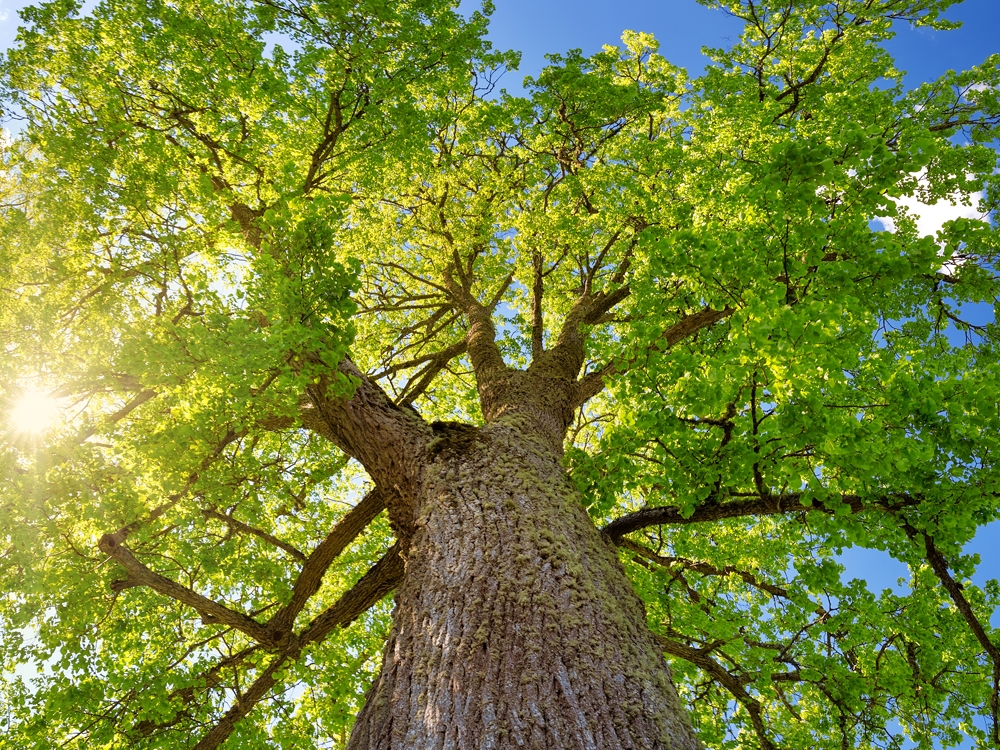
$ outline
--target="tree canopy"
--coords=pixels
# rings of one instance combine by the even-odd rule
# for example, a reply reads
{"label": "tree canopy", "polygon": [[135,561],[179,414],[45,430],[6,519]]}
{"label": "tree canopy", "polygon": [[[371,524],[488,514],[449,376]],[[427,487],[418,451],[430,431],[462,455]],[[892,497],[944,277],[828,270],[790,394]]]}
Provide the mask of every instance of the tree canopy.
{"label": "tree canopy", "polygon": [[[860,748],[1000,746],[1000,636],[990,621],[1000,601],[1000,583],[972,584],[977,559],[962,547],[1000,512],[1000,330],[997,326],[1000,56],[909,89],[883,46],[897,23],[946,29],[949,0],[699,0],[745,21],[743,35],[694,77],[667,61],[650,35],[631,31],[596,55],[556,54],[520,97],[496,90],[497,75],[518,61],[484,41],[490,7],[464,18],[446,0],[105,0],[86,16],[72,0],[57,0],[25,10],[17,42],[0,63],[0,104],[23,127],[3,144],[0,184],[0,627],[3,670],[34,663],[37,676],[0,681],[5,748],[342,747],[380,662],[406,530],[386,517],[386,483],[370,469],[378,436],[349,441],[330,425],[333,412],[378,399],[443,428],[492,420],[491,371],[531,370],[573,386],[564,461],[593,521],[618,548],[700,738],[709,748]],[[909,567],[906,588],[877,592],[845,574],[836,556],[850,546],[882,550]],[[967,202],[979,212],[921,237],[907,199]],[[28,397],[59,411],[44,433],[13,417]]]}

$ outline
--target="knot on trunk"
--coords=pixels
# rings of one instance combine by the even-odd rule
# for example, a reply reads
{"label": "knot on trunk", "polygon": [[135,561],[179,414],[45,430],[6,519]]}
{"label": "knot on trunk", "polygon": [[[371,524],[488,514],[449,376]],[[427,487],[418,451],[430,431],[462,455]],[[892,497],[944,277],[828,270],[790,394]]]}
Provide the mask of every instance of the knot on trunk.
{"label": "knot on trunk", "polygon": [[458,422],[442,421],[436,421],[432,423],[433,438],[428,442],[426,449],[428,460],[432,461],[442,456],[447,457],[463,455],[473,448],[479,441],[479,428],[474,426]]}
{"label": "knot on trunk", "polygon": [[100,551],[113,556],[124,540],[124,534],[120,531],[115,533],[104,534],[98,541],[98,547]]}

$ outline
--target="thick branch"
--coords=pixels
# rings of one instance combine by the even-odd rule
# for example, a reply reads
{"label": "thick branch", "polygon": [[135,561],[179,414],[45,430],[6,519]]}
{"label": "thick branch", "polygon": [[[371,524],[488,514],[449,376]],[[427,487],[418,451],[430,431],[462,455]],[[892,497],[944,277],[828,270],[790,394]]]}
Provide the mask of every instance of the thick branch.
{"label": "thick branch", "polygon": [[432,437],[431,429],[413,409],[398,406],[372,381],[363,374],[348,358],[339,364],[338,370],[358,384],[351,398],[329,396],[330,379],[324,376],[306,389],[312,405],[300,412],[303,425],[313,429],[327,437],[346,453],[359,461],[377,485],[385,491],[391,524],[405,549],[413,529],[413,510],[417,501],[424,464],[425,446]]}
{"label": "thick branch", "polygon": [[[833,512],[822,506],[805,506],[800,503],[804,493],[795,492],[714,503],[710,502],[696,508],[693,513],[686,517],[674,506],[648,508],[629,514],[609,523],[601,532],[615,543],[623,536],[643,528],[661,525],[677,525],[716,521],[728,518],[801,513],[810,511]],[[867,500],[855,495],[844,495],[839,498],[842,504],[849,505],[851,513],[857,513],[872,507],[895,509],[916,505],[921,498],[902,493],[895,493]]]}
{"label": "thick branch", "polygon": [[[496,330],[492,320],[493,306],[499,302],[499,294],[494,304],[488,307],[475,298],[465,283],[460,283],[455,280],[454,275],[458,266],[453,264],[445,273],[445,282],[450,297],[456,307],[462,311],[468,322],[466,338],[467,349],[474,369],[482,398],[484,388],[490,387],[496,380],[508,371],[496,341]],[[509,276],[500,292],[501,295],[513,278]]]}
{"label": "thick branch", "polygon": [[401,580],[404,572],[403,561],[399,554],[399,545],[395,545],[347,592],[334,604],[314,619],[301,635],[293,639],[272,661],[246,692],[231,707],[222,719],[195,746],[192,750],[215,750],[230,736],[237,722],[246,716],[270,691],[278,681],[275,675],[286,662],[299,658],[302,648],[310,643],[322,641],[335,627],[345,627],[393,590]]}
{"label": "thick branch", "polygon": [[146,586],[193,608],[200,613],[204,621],[223,624],[243,632],[260,643],[267,645],[275,645],[268,628],[243,614],[232,610],[147,568],[131,552],[115,535],[106,534],[99,541],[98,546],[100,550],[114,559],[128,571],[127,584]]}
{"label": "thick branch", "polygon": [[550,378],[562,379],[571,383],[576,381],[584,361],[585,336],[582,326],[595,324],[606,313],[630,295],[631,291],[629,285],[624,285],[611,292],[584,293],[576,301],[566,316],[561,327],[554,346],[533,361],[529,370]]}
{"label": "thick branch", "polygon": [[297,655],[289,651],[282,651],[272,660],[265,670],[254,682],[247,691],[240,696],[217,724],[194,746],[193,750],[216,750],[229,736],[235,727],[236,723],[246,716],[270,691],[278,681],[275,675],[282,666]]}
{"label": "thick branch", "polygon": [[709,649],[697,649],[657,634],[653,635],[664,652],[688,661],[706,672],[719,684],[731,693],[746,709],[749,714],[756,734],[763,750],[776,750],[774,745],[767,736],[760,703],[748,693],[738,678],[733,676],[709,655]]}
{"label": "thick branch", "polygon": [[906,519],[901,519],[901,526],[910,539],[922,539],[925,549],[925,555],[932,569],[974,635],[988,656],[992,664],[992,691],[990,697],[990,711],[992,723],[992,741],[994,746],[1000,747],[1000,649],[992,642],[983,624],[976,615],[964,594],[962,585],[951,575],[947,561],[938,548],[930,535],[915,528]]}
{"label": "thick branch", "polygon": [[543,309],[544,281],[542,254],[536,250],[532,254],[533,277],[532,292],[532,322],[531,326],[532,344],[532,361],[536,360],[542,356],[544,350],[543,341],[544,324]]}
{"label": "thick branch", "polygon": [[[377,490],[373,490],[348,512],[311,554],[296,581],[291,599],[264,627],[271,631],[275,641],[281,641],[308,600],[321,586],[323,575],[331,562],[352,542],[385,507],[384,496]],[[363,611],[372,605],[371,596],[382,589],[371,586],[371,579],[363,579],[339,601],[348,600],[340,609],[343,619],[335,624],[346,625],[358,615],[358,606],[364,606]],[[219,684],[222,669],[241,664],[246,656],[256,651],[258,647],[251,647],[215,666],[204,676],[205,687],[210,688]],[[145,721],[139,728],[140,735],[146,736],[159,728],[175,724],[184,715],[182,711],[164,725]],[[185,688],[171,694],[171,698],[180,697],[186,704],[194,699],[194,688]],[[283,653],[289,653],[303,644],[302,639],[294,637],[285,642]],[[372,570],[379,570],[374,576],[384,581],[384,566],[380,561]],[[263,676],[265,681],[261,685],[262,690],[269,678]]]}
{"label": "thick branch", "polygon": [[339,521],[324,539],[309,556],[295,582],[289,602],[271,618],[267,625],[274,633],[278,640],[284,632],[291,629],[296,617],[308,601],[320,588],[326,571],[335,558],[350,544],[351,544],[385,507],[385,494],[376,489],[369,493]]}
{"label": "thick branch", "polygon": [[[736,311],[728,306],[722,310],[716,310],[707,307],[698,312],[683,318],[665,331],[660,340],[651,345],[650,350],[664,352],[696,332],[730,316]],[[608,379],[615,375],[624,373],[636,364],[639,358],[634,358],[626,362],[610,363],[600,369],[581,378],[577,384],[577,391],[574,401],[575,406],[580,406],[603,390]]]}
{"label": "thick branch", "polygon": [[322,641],[334,627],[345,627],[396,588],[404,574],[404,563],[400,553],[400,545],[396,544],[347,592],[335,603],[316,617],[299,636],[302,645]]}

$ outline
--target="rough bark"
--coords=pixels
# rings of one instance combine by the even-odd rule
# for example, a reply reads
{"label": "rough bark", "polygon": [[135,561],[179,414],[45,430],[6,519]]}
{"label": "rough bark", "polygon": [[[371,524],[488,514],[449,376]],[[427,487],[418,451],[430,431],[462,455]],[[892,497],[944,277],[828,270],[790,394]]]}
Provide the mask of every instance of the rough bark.
{"label": "rough bark", "polygon": [[307,389],[311,405],[299,413],[303,425],[325,436],[345,452],[359,461],[384,494],[390,521],[405,555],[413,529],[413,513],[420,497],[424,447],[431,436],[431,429],[414,410],[396,404],[349,360],[345,359],[338,366],[340,373],[354,379],[357,385],[350,399],[328,396],[329,380],[323,377],[318,384]]}
{"label": "rough bark", "polygon": [[648,629],[644,612],[611,546],[593,526],[561,464],[559,448],[554,446],[547,419],[536,419],[528,410],[502,410],[485,428],[439,423],[426,452],[427,464],[403,581],[397,593],[393,628],[386,647],[382,672],[372,687],[348,745],[351,750],[453,748],[618,748],[690,750],[700,748],[673,687],[669,670]]}

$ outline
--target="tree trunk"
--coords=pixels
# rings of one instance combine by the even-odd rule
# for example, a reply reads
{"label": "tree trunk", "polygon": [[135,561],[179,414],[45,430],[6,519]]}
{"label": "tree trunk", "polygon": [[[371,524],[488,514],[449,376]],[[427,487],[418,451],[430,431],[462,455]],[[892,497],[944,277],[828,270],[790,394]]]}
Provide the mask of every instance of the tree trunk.
{"label": "tree trunk", "polygon": [[589,520],[550,440],[529,434],[527,421],[513,414],[481,428],[438,424],[428,451],[428,464],[422,494],[381,674],[369,692],[348,746],[352,750],[413,750],[483,748],[619,748],[689,750],[700,749],[671,681],[670,673],[647,628],[643,609],[615,555]]}

